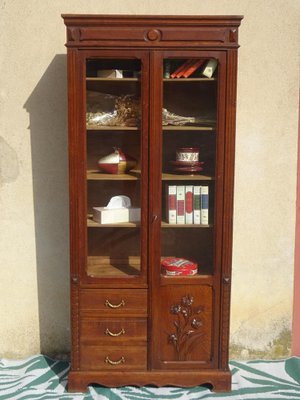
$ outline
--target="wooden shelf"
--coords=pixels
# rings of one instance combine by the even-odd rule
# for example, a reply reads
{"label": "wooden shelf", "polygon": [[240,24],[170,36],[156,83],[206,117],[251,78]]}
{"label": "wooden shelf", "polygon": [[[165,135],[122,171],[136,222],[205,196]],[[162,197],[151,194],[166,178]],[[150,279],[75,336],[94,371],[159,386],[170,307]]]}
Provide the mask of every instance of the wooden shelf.
{"label": "wooden shelf", "polygon": [[89,256],[87,260],[87,275],[91,277],[99,278],[112,277],[123,277],[140,274],[140,257],[132,256],[127,258],[121,259],[112,258],[108,256]]}
{"label": "wooden shelf", "polygon": [[140,222],[122,223],[104,224],[100,224],[96,222],[90,217],[88,217],[87,220],[87,227],[90,228],[116,228],[114,227],[123,228],[133,228],[140,227]]}
{"label": "wooden shelf", "polygon": [[[98,131],[107,132],[114,131],[123,132],[134,131],[138,132],[141,130],[137,127],[119,126],[86,126],[86,130],[89,131]],[[215,127],[211,126],[175,126],[169,125],[171,126],[163,126],[162,129],[164,131],[215,131]]]}
{"label": "wooden shelf", "polygon": [[95,180],[99,181],[104,180],[118,181],[127,180],[139,180],[141,175],[141,171],[135,170],[133,170],[126,174],[109,174],[103,173],[98,170],[88,170],[87,173],[87,180]]}
{"label": "wooden shelf", "polygon": [[86,77],[86,81],[89,82],[89,81],[104,82],[128,82],[138,82],[141,80],[138,78],[112,78],[94,77]]}
{"label": "wooden shelf", "polygon": [[163,82],[198,82],[208,82],[215,81],[218,79],[214,78],[198,77],[200,78],[165,78],[164,77]]}
{"label": "wooden shelf", "polygon": [[86,128],[87,131],[117,131],[121,132],[124,131],[128,132],[129,131],[139,131],[139,128],[137,127],[123,126],[97,126],[87,125]]}
{"label": "wooden shelf", "polygon": [[193,181],[197,180],[208,181],[214,180],[214,177],[203,175],[198,174],[192,175],[177,174],[169,173],[163,173],[162,176],[162,180],[165,181],[169,180],[178,181]]}
{"label": "wooden shelf", "polygon": [[163,228],[170,228],[174,229],[183,228],[192,229],[190,228],[197,229],[207,228],[211,228],[214,226],[210,224],[209,225],[193,224],[170,224],[164,221],[162,221],[161,226]]}
{"label": "wooden shelf", "polygon": [[163,126],[163,131],[215,131],[215,127],[211,126],[173,126],[169,125],[171,126]]}
{"label": "wooden shelf", "polygon": [[[96,222],[89,216],[87,220],[87,227],[92,228],[107,228],[114,227],[133,228],[140,227],[140,222],[132,223],[134,222],[128,223],[124,223],[104,224],[100,224]],[[170,224],[164,221],[161,222],[161,226],[162,228],[183,229],[196,229],[211,228],[214,226],[210,224],[209,225],[193,224]]]}
{"label": "wooden shelf", "polygon": [[[93,81],[100,82],[138,82],[141,80],[138,78],[112,78],[92,77],[86,77],[86,81],[89,82]],[[179,78],[181,79],[165,78],[164,77],[163,82],[181,82],[179,83],[188,82],[210,82],[218,80],[215,78],[210,78],[200,77],[198,78]]]}
{"label": "wooden shelf", "polygon": [[213,276],[211,275],[204,274],[198,273],[197,275],[189,276],[166,276],[161,274],[161,278],[160,281],[161,285],[170,285],[168,284],[177,285],[175,284],[182,285],[191,285],[195,285],[204,284],[212,286],[213,284]]}

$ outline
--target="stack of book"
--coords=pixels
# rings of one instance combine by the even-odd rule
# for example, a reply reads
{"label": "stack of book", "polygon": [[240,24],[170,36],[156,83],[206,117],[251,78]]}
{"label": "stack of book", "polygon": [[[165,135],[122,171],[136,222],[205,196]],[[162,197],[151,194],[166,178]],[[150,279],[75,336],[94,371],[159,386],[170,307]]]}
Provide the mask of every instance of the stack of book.
{"label": "stack of book", "polygon": [[217,66],[217,60],[215,59],[206,60],[204,59],[189,59],[177,68],[170,76],[172,78],[187,78],[189,77],[197,71],[201,67],[203,67],[201,73],[204,77],[211,78]]}
{"label": "stack of book", "polygon": [[167,185],[167,222],[170,224],[194,224],[209,225],[209,187],[204,185]]}

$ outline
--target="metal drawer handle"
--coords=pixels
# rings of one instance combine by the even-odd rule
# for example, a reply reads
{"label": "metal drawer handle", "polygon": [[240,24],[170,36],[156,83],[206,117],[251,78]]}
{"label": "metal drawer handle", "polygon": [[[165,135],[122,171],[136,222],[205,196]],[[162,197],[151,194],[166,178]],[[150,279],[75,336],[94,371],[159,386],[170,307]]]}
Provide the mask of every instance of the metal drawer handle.
{"label": "metal drawer handle", "polygon": [[118,308],[122,306],[125,306],[125,301],[123,300],[122,299],[120,303],[116,305],[111,303],[110,302],[107,298],[105,301],[105,305],[111,308]]}
{"label": "metal drawer handle", "polygon": [[119,359],[121,360],[115,361],[109,360],[111,359],[107,356],[106,355],[105,362],[110,364],[113,365],[118,365],[122,363],[125,363],[125,358],[123,356]]}
{"label": "metal drawer handle", "polygon": [[125,334],[125,330],[122,328],[120,332],[116,333],[111,332],[108,327],[105,332],[105,334],[113,337],[117,337],[121,335]]}

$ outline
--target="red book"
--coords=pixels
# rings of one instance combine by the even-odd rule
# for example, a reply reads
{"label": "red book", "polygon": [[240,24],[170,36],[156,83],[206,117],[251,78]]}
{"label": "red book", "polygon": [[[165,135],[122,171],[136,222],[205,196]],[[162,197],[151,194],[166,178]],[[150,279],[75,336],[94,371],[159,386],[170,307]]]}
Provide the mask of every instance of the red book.
{"label": "red book", "polygon": [[187,70],[185,70],[182,76],[186,78],[187,78],[191,75],[199,68],[203,65],[205,60],[201,59],[199,60],[198,60],[191,65],[189,67]]}
{"label": "red book", "polygon": [[189,66],[189,64],[191,60],[188,60],[185,62],[176,69],[170,76],[172,78],[176,78],[178,73],[179,73],[184,69],[185,69],[188,64]]}
{"label": "red book", "polygon": [[191,185],[187,185],[189,186],[185,186],[185,223],[188,224],[193,224],[193,186]]}
{"label": "red book", "polygon": [[180,72],[176,74],[176,78],[178,78],[182,77],[185,72],[194,64],[195,60],[193,58],[192,60],[188,60],[184,65]]}

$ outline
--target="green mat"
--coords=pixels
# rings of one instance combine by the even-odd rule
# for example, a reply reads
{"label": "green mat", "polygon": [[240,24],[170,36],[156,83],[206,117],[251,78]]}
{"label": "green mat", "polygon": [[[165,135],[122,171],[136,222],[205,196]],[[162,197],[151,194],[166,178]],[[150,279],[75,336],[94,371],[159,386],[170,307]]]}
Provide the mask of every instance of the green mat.
{"label": "green mat", "polygon": [[129,400],[146,400],[154,399],[161,400],[168,399],[189,400],[212,399],[227,399],[231,400],[250,399],[269,399],[284,399],[289,400],[300,399],[300,359],[295,357],[278,361],[253,361],[243,362],[231,361],[230,365],[232,373],[232,391],[225,393],[214,393],[205,388],[195,387],[187,389],[171,387],[156,388],[150,387],[127,387],[111,389],[100,387],[89,387],[87,394],[80,393],[70,394],[66,391],[69,366],[67,362],[54,360],[44,356],[36,356],[23,360],[16,361],[4,359],[0,360],[0,399],[25,400],[45,400],[49,399],[78,400],[118,400],[122,399]]}

